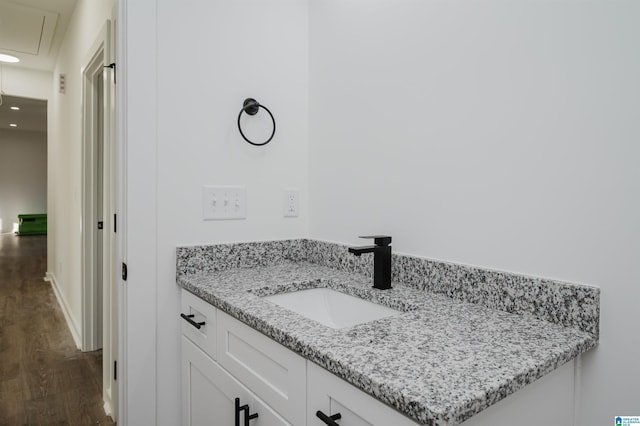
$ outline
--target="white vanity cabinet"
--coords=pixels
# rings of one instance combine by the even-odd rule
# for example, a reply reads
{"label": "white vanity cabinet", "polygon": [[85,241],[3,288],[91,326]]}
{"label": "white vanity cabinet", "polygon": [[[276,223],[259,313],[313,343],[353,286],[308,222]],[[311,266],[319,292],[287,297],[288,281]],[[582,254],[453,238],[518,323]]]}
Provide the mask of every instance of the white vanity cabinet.
{"label": "white vanity cabinet", "polygon": [[306,361],[294,353],[183,289],[182,294],[182,405],[183,409],[182,424],[188,426],[288,426],[304,424],[306,396]]}
{"label": "white vanity cabinet", "polygon": [[[182,353],[183,426],[306,426],[388,426],[414,426],[418,424],[404,415],[343,380],[193,295],[183,289],[182,294],[182,313],[187,317],[183,322]],[[574,362],[569,362],[464,422],[460,426],[510,426],[516,423],[521,426],[537,426],[541,424],[574,424]],[[318,411],[324,415],[324,421],[317,416]],[[258,418],[246,418],[257,413]]]}

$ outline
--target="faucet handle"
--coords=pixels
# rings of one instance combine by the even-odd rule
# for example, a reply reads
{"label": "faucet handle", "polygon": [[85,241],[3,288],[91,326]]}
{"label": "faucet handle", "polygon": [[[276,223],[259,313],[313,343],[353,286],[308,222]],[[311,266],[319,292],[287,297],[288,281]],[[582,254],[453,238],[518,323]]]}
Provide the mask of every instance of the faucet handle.
{"label": "faucet handle", "polygon": [[359,238],[370,239],[374,239],[374,241],[375,245],[380,246],[387,246],[392,242],[392,238],[391,236],[379,235],[374,235],[372,236],[359,236]]}

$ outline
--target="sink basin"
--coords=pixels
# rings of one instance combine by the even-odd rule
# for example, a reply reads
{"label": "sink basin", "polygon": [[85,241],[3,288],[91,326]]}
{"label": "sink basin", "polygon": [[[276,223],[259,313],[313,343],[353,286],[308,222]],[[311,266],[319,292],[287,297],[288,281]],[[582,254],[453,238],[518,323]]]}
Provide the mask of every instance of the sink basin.
{"label": "sink basin", "polygon": [[326,326],[337,329],[364,323],[375,320],[401,314],[402,312],[374,303],[327,288],[316,288],[287,293],[283,293],[264,297],[264,299],[297,313],[305,317],[316,321]]}

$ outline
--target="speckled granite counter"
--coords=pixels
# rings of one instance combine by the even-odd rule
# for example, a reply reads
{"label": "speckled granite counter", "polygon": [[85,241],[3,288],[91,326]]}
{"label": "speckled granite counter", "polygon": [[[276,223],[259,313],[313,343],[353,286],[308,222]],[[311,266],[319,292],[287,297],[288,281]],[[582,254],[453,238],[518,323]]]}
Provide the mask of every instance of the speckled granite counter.
{"label": "speckled granite counter", "polygon": [[[573,296],[562,299],[558,309],[566,308],[571,314],[553,314],[561,319],[556,323],[536,318],[532,313],[513,313],[461,300],[416,287],[413,283],[395,282],[392,290],[381,291],[372,289],[370,278],[355,271],[349,256],[333,258],[336,267],[329,267],[305,255],[320,243],[307,240],[293,240],[289,242],[241,244],[178,248],[178,284],[184,288],[306,358],[314,362],[422,424],[433,425],[454,425],[463,421],[596,345],[599,301],[598,288],[546,281],[562,294],[576,294],[583,299],[572,303]],[[404,311],[400,315],[343,329],[332,329],[262,299],[263,296],[299,289],[329,287]],[[576,324],[565,325],[568,317],[577,318]],[[393,270],[396,279],[407,271]],[[586,304],[587,314],[578,304]],[[394,258],[396,264],[407,260]],[[518,294],[504,289],[506,295]],[[340,252],[340,245],[330,245]],[[548,294],[536,287],[539,294]]]}

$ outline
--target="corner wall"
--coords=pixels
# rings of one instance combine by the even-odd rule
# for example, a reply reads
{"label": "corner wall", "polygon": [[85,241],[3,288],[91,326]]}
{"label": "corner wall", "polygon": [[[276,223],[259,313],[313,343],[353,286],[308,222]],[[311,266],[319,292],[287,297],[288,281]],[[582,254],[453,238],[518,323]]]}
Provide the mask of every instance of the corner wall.
{"label": "corner wall", "polygon": [[[51,84],[52,96],[49,106],[49,210],[48,223],[49,229],[48,274],[51,276],[77,334],[81,333],[81,316],[82,312],[81,295],[81,248],[82,176],[81,71],[90,49],[107,20],[111,18],[114,0],[97,2],[89,0],[78,0],[59,53]],[[58,93],[57,81],[60,74],[66,74],[66,94]]]}
{"label": "corner wall", "polygon": [[328,0],[310,3],[310,237],[358,245],[357,235],[392,234],[397,252],[601,286],[601,346],[583,356],[579,425],[594,426],[608,424],[615,415],[638,412],[640,342],[635,338],[640,317],[636,304],[640,297],[638,258],[640,251],[640,167],[640,120],[640,52],[635,41],[640,39],[640,3],[625,0],[569,1],[445,1],[389,0],[361,1]]}

